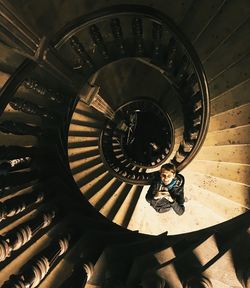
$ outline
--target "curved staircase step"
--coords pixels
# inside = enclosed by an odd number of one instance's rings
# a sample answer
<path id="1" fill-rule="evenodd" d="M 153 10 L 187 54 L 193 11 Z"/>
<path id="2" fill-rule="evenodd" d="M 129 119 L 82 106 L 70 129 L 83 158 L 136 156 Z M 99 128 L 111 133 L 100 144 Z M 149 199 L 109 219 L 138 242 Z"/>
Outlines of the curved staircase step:
<path id="1" fill-rule="evenodd" d="M 221 162 L 212 161 L 208 160 L 194 160 L 189 166 L 190 172 L 196 172 L 209 176 L 213 176 L 219 178 L 236 182 L 240 185 L 241 184 L 250 185 L 250 181 L 248 176 L 250 175 L 250 165 L 248 164 Z M 239 190 L 237 189 L 231 189 L 234 190 Z"/>
<path id="2" fill-rule="evenodd" d="M 104 170 L 103 164 L 104 163 L 100 162 L 95 165 L 89 167 L 89 168 L 79 171 L 81 172 L 76 173 L 73 175 L 75 182 L 82 181 L 83 184 L 84 182 L 84 177 L 89 178 L 89 181 L 92 181 L 90 180 L 95 178 L 93 177 L 99 176 L 102 172 L 103 174 Z M 86 180 L 87 182 L 87 179 Z"/>
<path id="3" fill-rule="evenodd" d="M 145 186 L 141 193 L 139 198 L 133 215 L 134 219 L 130 222 L 128 228 L 132 230 L 137 230 L 141 233 L 147 233 L 153 235 L 157 235 L 166 231 L 168 231 L 169 235 L 174 235 L 194 231 L 214 225 L 223 222 L 224 218 L 217 214 L 209 207 L 202 202 L 200 203 L 199 199 L 196 199 L 189 193 L 190 185 L 186 185 L 185 190 L 185 195 L 188 200 L 185 204 L 185 213 L 181 216 L 179 216 L 172 210 L 166 213 L 157 213 L 149 204 L 146 200 L 145 196 L 149 186 Z"/>
<path id="4" fill-rule="evenodd" d="M 183 175 L 184 174 L 186 178 L 186 185 L 190 186 L 194 185 L 198 188 L 201 188 L 211 192 L 208 197 L 213 196 L 219 195 L 224 198 L 234 202 L 236 205 L 240 205 L 244 207 L 248 207 L 249 203 L 249 185 L 239 183 L 218 177 L 204 174 L 196 171 L 184 171 Z"/>
<path id="5" fill-rule="evenodd" d="M 83 123 L 81 124 L 78 122 L 77 124 L 73 123 L 72 122 L 74 121 L 71 121 L 70 127 L 69 129 L 69 133 L 83 132 L 89 132 L 87 131 L 94 132 L 99 132 L 100 134 L 100 126 L 102 126 L 95 123 L 94 124 L 84 121 L 85 122 L 81 121 Z"/>
<path id="6" fill-rule="evenodd" d="M 91 156 L 91 153 L 95 152 L 97 156 L 98 152 L 98 145 L 94 145 L 96 146 L 91 146 L 75 148 L 68 148 L 68 155 L 71 161 L 72 158 L 73 160 L 78 157 L 76 156 L 79 155 L 83 155 L 82 159 L 88 158 L 88 152 Z"/>
<path id="7" fill-rule="evenodd" d="M 95 169 L 89 174 L 82 177 L 76 182 L 81 191 L 83 192 L 91 188 L 105 177 L 108 173 L 103 165 L 100 165 L 100 167 L 96 169 Z"/>
<path id="8" fill-rule="evenodd" d="M 213 21 L 210 21 L 208 26 L 202 34 L 195 43 L 195 46 L 201 59 L 203 59 L 217 48 L 220 43 L 227 39 L 235 29 L 248 18 L 249 12 L 249 5 L 246 5 L 245 0 L 241 1 L 241 5 L 246 8 L 243 14 L 239 6 L 236 8 L 233 2 L 227 2 L 222 4 L 224 4 L 213 18 L 210 19 Z M 224 20 L 228 18 L 228 17 L 232 17 L 232 21 L 227 25 Z M 215 38 L 213 32 L 217 31 Z"/>
<path id="9" fill-rule="evenodd" d="M 92 201 L 96 203 L 94 204 L 96 208 L 96 209 L 100 210 L 101 208 L 105 206 L 105 205 L 113 196 L 118 190 L 119 188 L 123 183 L 119 180 L 115 179 L 115 181 L 113 178 L 111 187 L 108 188 L 108 190 L 101 190 L 104 191 L 103 195 L 99 195 L 97 192 L 93 197 L 96 197 L 97 195 L 98 200 L 94 201 Z M 102 211 L 105 211 L 105 209 L 104 207 Z"/>
<path id="10" fill-rule="evenodd" d="M 102 114 L 93 108 L 85 104 L 81 105 L 81 103 L 83 102 L 79 101 L 72 117 L 73 120 L 84 121 L 88 121 L 94 123 L 102 123 L 105 118 L 104 117 Z M 83 105 L 85 105 L 84 108 L 83 110 Z"/>
<path id="11" fill-rule="evenodd" d="M 86 158 L 96 157 L 98 156 L 99 158 L 99 151 L 96 146 L 96 148 L 95 149 L 92 149 L 92 146 L 90 150 L 88 146 L 88 149 L 89 151 L 81 153 L 78 153 L 71 155 L 69 155 L 69 159 L 70 165 L 74 162 L 78 162 L 82 160 L 85 160 L 86 162 Z M 75 153 L 75 149 L 73 150 L 74 152 Z"/>
<path id="12" fill-rule="evenodd" d="M 244 104 L 244 105 L 231 109 L 221 113 L 217 113 L 217 114 L 211 117 L 210 121 L 209 130 L 208 132 L 218 130 L 222 130 L 232 128 L 249 124 L 249 116 L 250 104 Z"/>
<path id="13" fill-rule="evenodd" d="M 233 66 L 231 67 L 221 75 L 214 80 L 209 84 L 210 95 L 210 99 L 211 99 L 215 98 L 229 90 L 234 88 L 243 82 L 244 82 L 249 79 L 248 70 L 248 69 L 250 62 L 250 56 L 248 53 L 248 56 L 243 59 L 239 62 Z"/>
<path id="14" fill-rule="evenodd" d="M 198 1 L 193 2 L 191 8 L 185 16 L 182 23 L 181 22 L 181 26 L 183 30 L 190 40 L 190 41 L 195 43 L 196 40 L 204 31 L 223 6 L 225 4 L 223 0 L 213 0 L 208 3 L 202 3 Z"/>
<path id="15" fill-rule="evenodd" d="M 214 131 L 210 131 L 207 135 L 205 141 L 203 145 L 206 146 L 219 146 L 237 144 L 246 144 L 250 143 L 250 126 L 249 124 L 247 125 L 221 130 Z"/>
<path id="16" fill-rule="evenodd" d="M 78 131 L 80 130 L 74 131 L 69 131 L 69 136 L 80 137 L 78 138 L 89 137 L 96 138 L 100 135 L 100 131 L 96 129 L 91 130 L 93 131 L 87 131 L 89 130 L 83 131 Z"/>
<path id="17" fill-rule="evenodd" d="M 212 161 L 235 163 L 248 164 L 250 163 L 250 150 L 249 148 L 250 144 L 244 144 L 240 145 L 235 144 L 231 145 L 209 146 L 204 146 L 197 155 L 196 158 L 198 160 L 205 160 L 210 159 L 208 160 Z"/>
<path id="18" fill-rule="evenodd" d="M 96 154 L 96 155 L 85 158 L 82 158 L 73 162 L 70 162 L 69 165 L 73 172 L 75 168 L 76 169 L 76 173 L 80 172 L 83 170 L 79 167 L 81 167 L 81 165 L 87 165 L 88 167 L 88 163 L 93 161 L 97 161 L 99 164 L 101 161 L 100 156 Z"/>
<path id="19" fill-rule="evenodd" d="M 71 169 L 71 174 L 72 172 L 73 176 L 78 173 L 80 173 L 84 170 L 88 169 L 101 163 L 102 161 L 100 157 L 93 156 L 95 157 L 90 157 L 88 160 L 90 161 L 86 161 L 86 159 L 83 160 L 85 160 L 84 163 L 80 164 L 81 165 L 75 166 L 73 169 L 73 165 L 70 165 Z M 76 163 L 75 161 L 74 163 Z"/>
<path id="20" fill-rule="evenodd" d="M 89 202 L 93 205 L 93 198 L 95 198 L 95 195 L 99 193 L 104 188 L 105 190 L 105 186 L 111 183 L 109 182 L 113 180 L 113 176 L 110 173 L 106 172 L 105 172 L 103 177 L 99 179 L 98 180 L 94 185 L 93 183 L 89 189 L 87 185 L 84 188 L 84 195 L 88 200 L 89 198 Z"/>
<path id="21" fill-rule="evenodd" d="M 109 215 L 111 215 L 115 214 L 117 211 L 117 207 L 115 210 L 114 206 L 120 196 L 121 193 L 125 194 L 125 196 L 129 193 L 129 189 L 130 191 L 132 185 L 128 184 L 127 184 L 123 182 L 118 188 L 118 189 L 113 192 L 115 193 L 112 193 L 110 198 L 106 201 L 102 207 L 101 206 L 100 213 L 101 213 L 107 217 L 108 217 L 108 214 L 111 220 L 112 216 Z M 118 208 L 119 210 L 119 206 L 118 204 Z"/>
<path id="22" fill-rule="evenodd" d="M 240 83 L 231 89 L 227 91 L 215 98 L 210 100 L 211 106 L 211 116 L 218 114 L 245 104 L 249 103 L 249 96 L 248 92 L 250 88 L 250 79 L 247 79 L 247 80 Z M 240 95 L 240 97 L 237 96 Z"/>
<path id="23" fill-rule="evenodd" d="M 95 140 L 88 140 L 76 142 L 69 142 L 68 144 L 68 148 L 71 149 L 75 149 L 83 147 L 89 147 L 96 146 L 94 147 L 98 146 L 98 141 L 97 139 Z"/>
<path id="24" fill-rule="evenodd" d="M 218 74 L 223 73 L 223 70 L 226 70 L 231 64 L 238 62 L 242 58 L 249 52 L 250 48 L 250 19 L 241 19 L 244 21 L 239 23 L 238 27 L 234 30 L 232 30 L 231 35 L 225 40 L 214 50 L 212 54 L 208 54 L 208 56 L 204 61 L 203 59 L 203 64 L 205 68 L 208 81 L 210 82 L 213 78 L 218 77 Z M 224 53 L 233 45 L 234 48 L 231 54 Z M 246 40 L 243 42 L 240 40 L 242 39 Z M 217 60 L 220 59 L 220 61 Z"/>
<path id="25" fill-rule="evenodd" d="M 190 187 L 189 188 L 189 196 L 192 200 L 188 201 L 191 202 L 196 201 L 200 206 L 201 207 L 205 206 L 210 212 L 211 215 L 214 215 L 217 220 L 214 224 L 220 223 L 228 219 L 230 219 L 244 213 L 248 210 L 246 207 L 236 203 L 236 202 L 230 200 L 215 193 L 210 192 L 210 190 L 203 189 L 195 185 L 194 185 Z M 207 226 L 213 225 L 213 221 L 212 217 L 207 221 L 211 223 Z"/>
<path id="26" fill-rule="evenodd" d="M 129 223 L 130 222 L 135 208 L 138 200 L 140 196 L 141 191 L 143 187 L 134 185 L 129 192 L 123 202 L 117 214 L 114 216 L 113 221 L 115 223 L 122 226 L 123 227 L 127 227 Z"/>

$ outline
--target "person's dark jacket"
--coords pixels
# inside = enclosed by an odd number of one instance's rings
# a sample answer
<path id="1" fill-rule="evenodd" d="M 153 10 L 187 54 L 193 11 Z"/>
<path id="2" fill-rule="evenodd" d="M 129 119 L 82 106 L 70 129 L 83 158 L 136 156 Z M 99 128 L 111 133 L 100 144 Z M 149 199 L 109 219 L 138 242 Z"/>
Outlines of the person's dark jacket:
<path id="1" fill-rule="evenodd" d="M 171 185 L 172 181 L 169 185 L 165 185 L 161 180 L 159 175 L 154 179 L 146 195 L 146 199 L 155 210 L 159 213 L 163 213 L 169 211 L 172 207 L 176 214 L 181 215 L 183 214 L 185 210 L 184 203 L 185 202 L 184 197 L 184 186 L 185 180 L 182 174 L 176 174 L 175 178 L 174 179 L 175 183 L 173 186 Z M 166 187 L 170 186 L 172 188 L 168 188 L 168 190 L 173 200 L 174 201 L 169 201 L 165 198 L 164 197 L 160 199 L 154 199 L 155 194 L 160 190 L 161 185 Z"/>

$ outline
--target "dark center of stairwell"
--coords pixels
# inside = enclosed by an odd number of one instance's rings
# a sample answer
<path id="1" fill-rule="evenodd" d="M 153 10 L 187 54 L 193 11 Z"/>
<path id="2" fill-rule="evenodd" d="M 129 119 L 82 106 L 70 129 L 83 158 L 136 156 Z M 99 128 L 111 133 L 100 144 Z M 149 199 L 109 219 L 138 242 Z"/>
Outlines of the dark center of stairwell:
<path id="1" fill-rule="evenodd" d="M 161 159 L 161 155 L 164 153 L 165 149 L 168 149 L 170 141 L 170 129 L 168 123 L 164 122 L 160 117 L 151 112 L 137 111 L 132 114 L 130 118 L 136 119 L 130 124 L 127 134 L 123 136 L 123 144 L 124 150 L 128 157 L 132 159 L 134 162 L 141 163 L 145 165 L 149 165 L 150 163 L 155 162 L 159 159 Z"/>
<path id="2" fill-rule="evenodd" d="M 116 112 L 119 117 L 126 125 L 126 130 L 121 134 L 120 139 L 121 147 L 126 158 L 138 165 L 145 166 L 150 166 L 158 164 L 164 160 L 168 154 L 173 141 L 172 136 L 171 124 L 169 119 L 156 103 L 147 99 L 140 99 L 142 100 L 132 101 L 121 106 Z"/>

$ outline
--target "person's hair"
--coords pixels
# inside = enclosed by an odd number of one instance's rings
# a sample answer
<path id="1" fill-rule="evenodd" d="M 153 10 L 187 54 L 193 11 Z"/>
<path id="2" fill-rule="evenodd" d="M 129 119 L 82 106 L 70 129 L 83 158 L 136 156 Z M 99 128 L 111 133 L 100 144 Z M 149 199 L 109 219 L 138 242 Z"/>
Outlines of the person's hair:
<path id="1" fill-rule="evenodd" d="M 174 174 L 176 174 L 177 171 L 175 165 L 171 163 L 169 163 L 162 165 L 161 168 L 162 169 L 172 172 Z"/>

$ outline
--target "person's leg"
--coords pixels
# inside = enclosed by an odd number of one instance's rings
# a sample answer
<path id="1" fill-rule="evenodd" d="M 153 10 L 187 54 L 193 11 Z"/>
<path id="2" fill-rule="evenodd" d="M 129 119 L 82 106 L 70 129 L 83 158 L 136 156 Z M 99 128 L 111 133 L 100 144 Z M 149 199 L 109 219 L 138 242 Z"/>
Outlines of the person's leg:
<path id="1" fill-rule="evenodd" d="M 162 199 L 157 200 L 157 202 L 154 208 L 155 208 L 155 210 L 159 213 L 163 213 L 168 212 L 171 208 L 171 206 L 168 200 L 164 198 L 160 198 Z"/>

